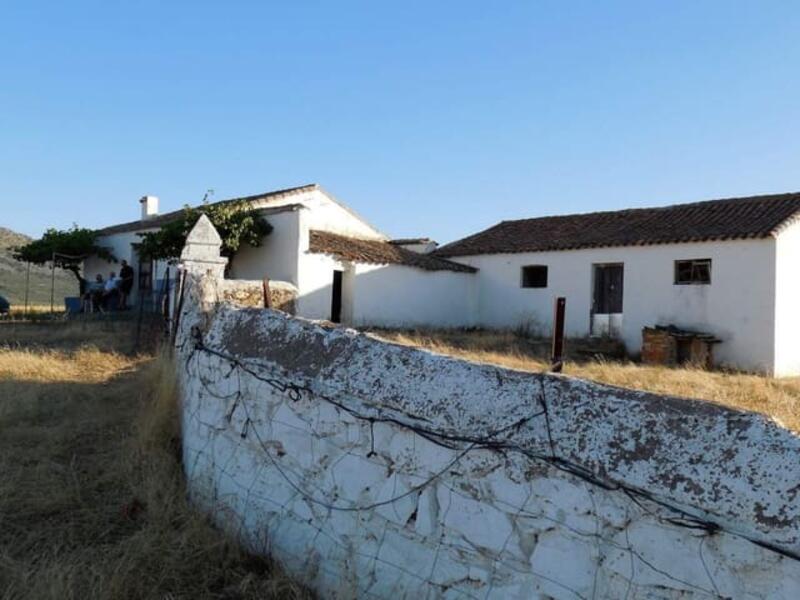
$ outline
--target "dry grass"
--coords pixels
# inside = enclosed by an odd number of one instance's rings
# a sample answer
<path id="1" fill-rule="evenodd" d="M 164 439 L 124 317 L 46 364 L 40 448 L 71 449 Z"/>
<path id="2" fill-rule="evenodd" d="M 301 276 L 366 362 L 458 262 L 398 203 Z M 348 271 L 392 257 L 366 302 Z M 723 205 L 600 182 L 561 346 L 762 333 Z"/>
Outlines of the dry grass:
<path id="1" fill-rule="evenodd" d="M 711 401 L 739 409 L 754 411 L 769 415 L 788 428 L 800 433 L 800 378 L 776 379 L 756 375 L 730 372 L 711 372 L 701 369 L 656 367 L 646 366 L 625 361 L 591 358 L 580 360 L 569 360 L 565 363 L 564 374 L 623 387 L 689 398 Z M 547 370 L 549 364 L 545 358 L 547 345 L 506 332 L 474 331 L 390 331 L 380 330 L 372 333 L 378 337 L 400 344 L 426 348 L 438 353 L 456 356 L 470 360 L 537 372 Z"/>
<path id="2" fill-rule="evenodd" d="M 221 599 L 302 598 L 308 594 L 288 579 L 268 560 L 250 555 L 218 531 L 187 503 L 179 455 L 178 407 L 173 365 L 166 355 L 137 356 L 96 347 L 83 347 L 74 339 L 67 350 L 41 346 L 42 334 L 33 325 L 28 338 L 18 329 L 13 347 L 0 348 L 0 583 L 0 599 L 170 598 L 217 598 Z M 108 344 L 108 332 L 98 325 L 82 338 Z"/>
<path id="3" fill-rule="evenodd" d="M 98 318 L 90 319 L 21 322 L 0 321 L 0 347 L 34 348 L 38 350 L 46 348 L 62 351 L 72 351 L 88 345 L 95 347 L 101 351 L 128 354 L 136 352 L 136 322 L 132 319 L 107 319 Z M 149 341 L 151 323 L 147 322 L 142 326 L 141 347 L 154 347 Z"/>

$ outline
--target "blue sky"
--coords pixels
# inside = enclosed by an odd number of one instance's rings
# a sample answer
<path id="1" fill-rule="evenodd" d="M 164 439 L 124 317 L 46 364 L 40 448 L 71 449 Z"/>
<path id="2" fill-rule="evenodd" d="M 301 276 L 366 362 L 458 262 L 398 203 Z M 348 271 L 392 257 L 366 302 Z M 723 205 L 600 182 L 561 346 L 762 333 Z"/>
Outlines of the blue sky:
<path id="1" fill-rule="evenodd" d="M 99 226 L 137 218 L 140 195 L 158 194 L 164 211 L 199 201 L 210 187 L 218 200 L 316 181 L 383 230 L 396 237 L 428 235 L 444 242 L 511 218 L 661 204 L 800 189 L 800 4 L 793 2 L 316 2 L 105 2 L 1 2 L 0 15 L 0 225 L 38 236 L 46 227 Z"/>

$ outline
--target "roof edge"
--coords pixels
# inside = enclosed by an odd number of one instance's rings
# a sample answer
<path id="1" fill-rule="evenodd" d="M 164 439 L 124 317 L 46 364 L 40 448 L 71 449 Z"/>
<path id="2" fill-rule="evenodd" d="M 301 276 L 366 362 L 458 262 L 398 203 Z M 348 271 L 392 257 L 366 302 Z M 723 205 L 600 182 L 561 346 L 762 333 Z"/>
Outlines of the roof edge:
<path id="1" fill-rule="evenodd" d="M 185 208 L 181 208 L 158 215 L 155 215 L 147 220 L 140 219 L 107 226 L 96 230 L 99 235 L 109 235 L 133 231 L 144 231 L 158 228 L 163 224 L 178 218 Z M 209 203 L 210 206 L 236 202 L 254 202 L 264 199 L 274 200 L 320 189 L 319 183 L 309 184 L 246 196 L 225 199 Z M 191 207 L 197 208 L 203 205 L 199 204 Z M 257 208 L 257 210 L 263 210 L 270 207 Z M 298 205 L 285 205 L 289 207 Z M 285 208 L 281 206 L 276 208 Z"/>

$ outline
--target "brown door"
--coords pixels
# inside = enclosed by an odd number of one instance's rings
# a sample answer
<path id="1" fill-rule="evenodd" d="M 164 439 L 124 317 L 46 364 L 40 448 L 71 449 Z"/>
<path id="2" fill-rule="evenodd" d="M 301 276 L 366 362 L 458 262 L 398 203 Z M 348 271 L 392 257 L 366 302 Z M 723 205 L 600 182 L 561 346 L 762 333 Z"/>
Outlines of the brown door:
<path id="1" fill-rule="evenodd" d="M 622 264 L 614 264 L 612 265 L 595 265 L 593 309 L 594 314 L 619 314 L 623 313 L 623 298 L 624 270 Z"/>

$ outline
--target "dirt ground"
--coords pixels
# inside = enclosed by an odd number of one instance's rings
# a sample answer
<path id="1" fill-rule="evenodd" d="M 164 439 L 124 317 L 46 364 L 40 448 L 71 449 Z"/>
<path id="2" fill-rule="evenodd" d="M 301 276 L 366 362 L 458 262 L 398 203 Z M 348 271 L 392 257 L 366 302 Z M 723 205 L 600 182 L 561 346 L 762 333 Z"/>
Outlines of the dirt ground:
<path id="1" fill-rule="evenodd" d="M 74 599 L 103 598 L 214 599 L 305 598 L 309 595 L 290 580 L 269 560 L 248 554 L 214 528 L 187 503 L 181 468 L 176 386 L 169 356 L 163 353 L 133 354 L 131 324 L 103 323 L 0 324 L 0 572 L 0 599 Z"/>

